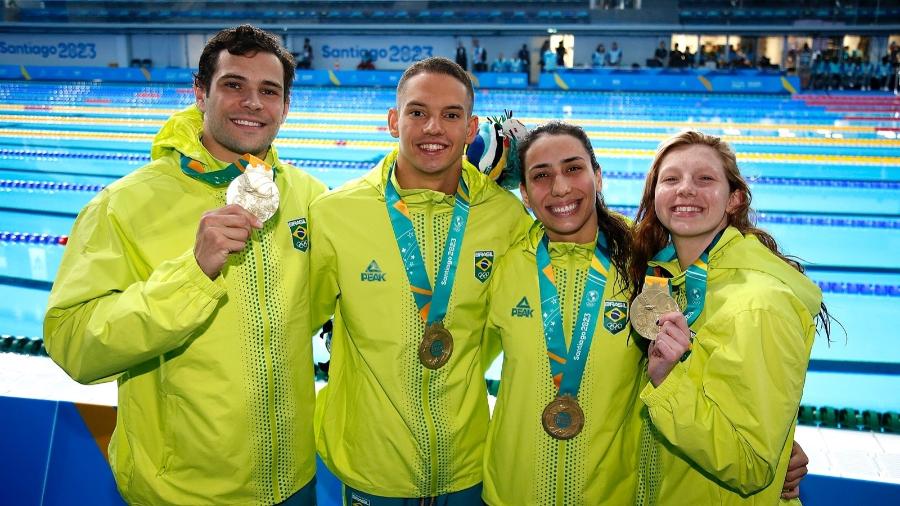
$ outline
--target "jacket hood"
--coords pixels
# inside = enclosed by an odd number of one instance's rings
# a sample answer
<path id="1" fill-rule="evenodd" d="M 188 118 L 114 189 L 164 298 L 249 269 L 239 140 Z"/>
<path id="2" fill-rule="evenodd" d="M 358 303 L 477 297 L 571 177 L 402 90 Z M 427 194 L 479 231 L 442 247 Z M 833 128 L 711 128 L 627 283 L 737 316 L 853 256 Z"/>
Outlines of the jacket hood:
<path id="1" fill-rule="evenodd" d="M 821 289 L 804 274 L 794 268 L 775 255 L 752 234 L 742 235 L 736 228 L 728 227 L 723 234 L 722 238 L 710 254 L 710 262 L 715 268 L 740 269 L 751 269 L 763 272 L 779 280 L 792 290 L 797 297 L 801 300 L 811 315 L 815 316 L 821 309 L 822 296 Z M 744 240 L 734 240 L 740 238 Z"/>
<path id="2" fill-rule="evenodd" d="M 151 159 L 155 160 L 168 155 L 173 151 L 177 151 L 194 160 L 204 160 L 202 145 L 199 140 L 203 130 L 203 114 L 194 104 L 185 109 L 171 116 L 154 138 L 151 150 Z"/>
<path id="3" fill-rule="evenodd" d="M 151 159 L 154 160 L 168 156 L 174 151 L 178 152 L 193 160 L 197 160 L 206 163 L 211 156 L 202 144 L 200 140 L 203 130 L 203 112 L 194 104 L 176 113 L 169 118 L 154 138 L 151 149 Z M 279 160 L 274 143 L 270 148 L 266 158 L 267 162 Z"/>

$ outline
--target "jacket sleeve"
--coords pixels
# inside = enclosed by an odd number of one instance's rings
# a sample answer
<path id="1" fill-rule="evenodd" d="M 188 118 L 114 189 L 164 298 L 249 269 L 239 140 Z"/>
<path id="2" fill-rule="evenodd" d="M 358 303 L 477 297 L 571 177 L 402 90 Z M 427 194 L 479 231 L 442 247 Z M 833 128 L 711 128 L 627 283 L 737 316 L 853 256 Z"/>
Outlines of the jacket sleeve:
<path id="1" fill-rule="evenodd" d="M 720 340 L 720 345 L 713 348 L 698 378 L 688 372 L 687 362 L 678 364 L 657 389 L 648 383 L 641 395 L 656 428 L 679 452 L 701 469 L 730 488 L 746 495 L 760 491 L 771 483 L 799 405 L 809 358 L 812 319 L 792 312 L 792 301 L 768 293 L 769 308 L 749 309 L 727 317 L 713 325 L 711 321 L 701 329 L 712 333 L 711 340 Z M 689 360 L 697 360 L 703 344 Z M 701 344 L 705 336 L 698 334 L 697 342 Z"/>
<path id="2" fill-rule="evenodd" d="M 52 289 L 44 322 L 44 341 L 49 354 L 74 380 L 83 383 L 107 381 L 133 367 L 182 345 L 213 313 L 226 291 L 222 277 L 214 282 L 205 276 L 195 261 L 192 249 L 177 257 L 153 267 L 144 262 L 135 238 L 129 238 L 104 199 L 85 207 L 76 221 Z"/>
<path id="3" fill-rule="evenodd" d="M 313 205 L 310 208 L 310 309 L 311 329 L 318 329 L 333 316 L 338 298 L 340 294 L 337 275 L 337 258 L 334 247 L 321 223 L 321 213 L 317 211 L 317 206 Z"/>

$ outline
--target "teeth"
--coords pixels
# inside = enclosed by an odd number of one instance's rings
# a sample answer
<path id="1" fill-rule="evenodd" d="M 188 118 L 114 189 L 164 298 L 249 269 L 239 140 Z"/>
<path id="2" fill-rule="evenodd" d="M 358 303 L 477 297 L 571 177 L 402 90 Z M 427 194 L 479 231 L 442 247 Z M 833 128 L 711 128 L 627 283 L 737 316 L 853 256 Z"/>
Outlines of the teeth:
<path id="1" fill-rule="evenodd" d="M 678 206 L 676 207 L 675 208 L 675 212 L 700 212 L 701 209 L 699 207 L 691 206 Z"/>
<path id="2" fill-rule="evenodd" d="M 426 151 L 438 151 L 444 148 L 444 146 L 440 144 L 423 144 L 419 146 L 420 148 Z"/>
<path id="3" fill-rule="evenodd" d="M 258 127 L 262 126 L 262 123 L 245 120 L 236 119 L 235 118 L 234 123 L 245 126 Z"/>
<path id="4" fill-rule="evenodd" d="M 562 214 L 570 212 L 575 210 L 577 206 L 577 203 L 572 203 L 565 206 L 555 207 L 550 208 L 551 212 L 558 214 Z"/>

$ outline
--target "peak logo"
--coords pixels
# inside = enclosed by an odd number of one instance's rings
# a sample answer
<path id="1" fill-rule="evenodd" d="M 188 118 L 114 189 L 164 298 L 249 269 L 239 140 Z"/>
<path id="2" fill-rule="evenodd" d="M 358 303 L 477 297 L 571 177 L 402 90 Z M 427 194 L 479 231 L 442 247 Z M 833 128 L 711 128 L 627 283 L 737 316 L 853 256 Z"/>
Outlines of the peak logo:
<path id="1" fill-rule="evenodd" d="M 533 310 L 528 303 L 527 298 L 523 296 L 523 298 L 512 308 L 511 315 L 513 317 L 527 318 L 531 318 L 533 314 Z"/>
<path id="2" fill-rule="evenodd" d="M 382 271 L 376 261 L 373 259 L 363 272 L 361 274 L 361 281 L 368 282 L 382 282 L 386 281 L 386 273 L 382 272 Z"/>

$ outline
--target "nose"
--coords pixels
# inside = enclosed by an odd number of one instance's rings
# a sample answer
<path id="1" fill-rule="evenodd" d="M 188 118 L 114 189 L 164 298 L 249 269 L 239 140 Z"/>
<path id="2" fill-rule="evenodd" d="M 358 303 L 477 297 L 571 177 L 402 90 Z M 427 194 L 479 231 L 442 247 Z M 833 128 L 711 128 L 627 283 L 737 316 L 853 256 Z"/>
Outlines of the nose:
<path id="1" fill-rule="evenodd" d="M 693 196 L 695 193 L 695 188 L 693 182 L 690 178 L 684 178 L 678 185 L 676 189 L 677 195 L 682 196 Z"/>
<path id="2" fill-rule="evenodd" d="M 443 133 L 443 126 L 441 120 L 439 116 L 434 115 L 429 118 L 425 123 L 423 129 L 423 133 L 430 135 L 439 135 Z"/>
<path id="3" fill-rule="evenodd" d="M 255 90 L 247 90 L 243 98 L 242 105 L 247 108 L 253 110 L 258 110 L 262 109 L 262 102 L 260 98 L 259 92 Z"/>
<path id="4" fill-rule="evenodd" d="M 569 193 L 571 188 L 568 182 L 565 177 L 554 177 L 552 186 L 551 191 L 553 196 L 558 197 L 564 196 Z"/>

